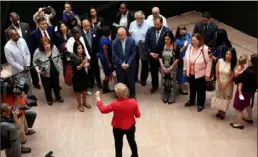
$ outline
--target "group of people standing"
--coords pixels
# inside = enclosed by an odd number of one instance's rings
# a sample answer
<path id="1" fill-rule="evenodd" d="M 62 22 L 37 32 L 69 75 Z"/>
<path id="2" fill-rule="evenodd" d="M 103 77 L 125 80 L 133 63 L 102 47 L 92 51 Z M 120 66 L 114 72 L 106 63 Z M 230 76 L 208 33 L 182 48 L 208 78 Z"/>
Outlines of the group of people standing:
<path id="1" fill-rule="evenodd" d="M 126 118 L 130 119 L 127 126 L 118 125 L 120 119 L 113 120 L 114 133 L 117 157 L 121 157 L 122 146 L 121 142 L 122 136 L 126 134 L 133 152 L 132 157 L 138 157 L 136 144 L 134 140 L 135 124 L 134 117 L 141 117 L 135 97 L 135 82 L 140 81 L 141 85 L 146 86 L 149 70 L 151 74 L 151 94 L 156 93 L 161 83 L 161 98 L 164 103 L 171 104 L 175 102 L 177 93 L 188 95 L 186 86 L 187 81 L 190 86 L 189 101 L 186 102 L 185 107 L 194 106 L 197 98 L 197 111 L 201 112 L 204 108 L 206 97 L 206 83 L 211 80 L 216 81 L 216 101 L 222 100 L 231 100 L 233 95 L 233 80 L 239 85 L 233 105 L 237 112 L 238 116 L 237 122 L 230 125 L 235 128 L 243 128 L 242 119 L 242 111 L 246 108 L 248 112 L 248 117 L 243 119 L 249 123 L 253 123 L 250 102 L 257 87 L 257 55 L 246 57 L 245 61 L 240 60 L 237 66 L 237 55 L 227 36 L 227 32 L 223 29 L 218 29 L 217 23 L 212 22 L 210 13 L 206 12 L 202 14 L 201 20 L 197 20 L 192 36 L 187 30 L 186 26 L 182 25 L 178 26 L 175 35 L 167 26 L 166 19 L 161 15 L 158 7 L 152 8 L 152 14 L 146 20 L 143 11 L 137 11 L 133 14 L 126 3 L 121 3 L 120 10 L 115 20 L 119 28 L 112 28 L 103 24 L 103 18 L 99 17 L 95 8 L 90 8 L 90 15 L 81 20 L 72 10 L 71 3 L 66 2 L 62 21 L 58 21 L 56 33 L 49 19 L 55 15 L 54 9 L 50 7 L 51 15 L 46 16 L 42 7 L 33 17 L 38 27 L 31 33 L 27 24 L 20 21 L 19 15 L 15 13 L 10 13 L 10 20 L 12 24 L 6 31 L 8 41 L 5 47 L 5 55 L 8 62 L 17 73 L 31 66 L 46 62 L 30 71 L 32 79 L 30 85 L 40 89 L 38 75 L 39 73 L 48 105 L 52 105 L 53 101 L 51 91 L 53 87 L 56 100 L 60 102 L 64 101 L 60 94 L 59 76 L 62 72 L 66 76 L 71 73 L 67 69 L 71 68 L 73 74 L 72 83 L 78 105 L 78 110 L 83 112 L 85 107 L 91 109 L 91 105 L 87 103 L 86 96 L 90 94 L 89 89 L 94 87 L 95 81 L 104 94 L 110 92 L 109 84 L 115 71 L 119 84 L 115 87 L 115 91 L 119 98 L 117 103 L 113 103 L 104 108 L 98 92 L 96 96 L 98 101 L 98 106 L 103 113 L 113 112 L 125 98 L 125 103 L 132 104 L 132 108 L 124 107 L 120 110 L 130 110 L 130 114 Z M 77 63 L 73 62 L 71 58 L 58 57 L 64 49 L 73 53 L 83 62 Z M 214 106 L 219 109 L 216 117 L 224 119 L 229 103 L 225 103 L 224 109 Z M 101 62 L 105 78 L 101 81 L 98 58 Z M 159 81 L 159 71 L 161 75 L 161 81 Z M 138 68 L 141 59 L 141 69 Z M 140 70 L 140 79 L 137 78 Z M 30 80 L 27 72 L 26 78 Z"/>

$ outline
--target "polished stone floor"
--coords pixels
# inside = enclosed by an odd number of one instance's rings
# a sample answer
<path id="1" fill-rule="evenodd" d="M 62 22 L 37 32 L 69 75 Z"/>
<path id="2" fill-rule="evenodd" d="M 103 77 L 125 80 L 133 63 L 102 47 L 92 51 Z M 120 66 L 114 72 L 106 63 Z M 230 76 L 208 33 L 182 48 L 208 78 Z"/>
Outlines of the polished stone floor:
<path id="1" fill-rule="evenodd" d="M 215 118 L 216 111 L 210 108 L 210 99 L 212 92 L 207 92 L 206 108 L 200 113 L 196 112 L 196 107 L 185 108 L 184 103 L 188 100 L 188 96 L 178 95 L 176 103 L 171 105 L 164 104 L 160 99 L 160 92 L 149 95 L 150 85 L 150 75 L 148 79 L 148 84 L 145 88 L 138 84 L 136 88 L 137 98 L 142 115 L 141 119 L 137 119 L 136 132 L 136 140 L 138 144 L 139 154 L 140 157 L 244 157 L 257 157 L 257 111 L 256 102 L 253 111 L 255 122 L 253 125 L 246 124 L 244 130 L 233 129 L 228 125 L 235 120 L 235 113 L 231 105 L 224 121 Z M 95 106 L 96 102 L 93 95 L 88 97 L 88 102 L 93 106 L 91 110 L 87 109 L 82 113 L 77 110 L 75 96 L 71 88 L 63 84 L 63 78 L 61 78 L 62 94 L 66 103 L 54 103 L 51 107 L 46 104 L 43 89 L 39 90 L 34 89 L 35 94 L 39 100 L 37 108 L 32 109 L 38 112 L 38 117 L 33 128 L 38 132 L 28 138 L 27 146 L 32 147 L 32 152 L 22 157 L 42 157 L 51 150 L 55 157 L 114 157 L 114 142 L 112 134 L 111 122 L 112 114 L 102 116 Z M 219 27 L 224 28 L 228 31 L 229 37 L 233 44 L 239 54 L 248 54 L 257 53 L 257 39 L 249 36 L 223 23 L 218 23 Z M 192 32 L 195 21 L 200 17 L 200 13 L 194 12 L 185 15 L 168 18 L 168 26 L 173 29 L 181 24 L 185 24 L 190 32 Z M 130 149 L 124 137 L 124 157 L 130 157 Z M 111 92 L 103 97 L 104 104 L 114 99 Z M 9 67 L 5 67 L 5 72 L 8 72 Z M 0 153 L 5 157 L 4 152 Z M 95 88 L 92 92 L 96 92 Z"/>

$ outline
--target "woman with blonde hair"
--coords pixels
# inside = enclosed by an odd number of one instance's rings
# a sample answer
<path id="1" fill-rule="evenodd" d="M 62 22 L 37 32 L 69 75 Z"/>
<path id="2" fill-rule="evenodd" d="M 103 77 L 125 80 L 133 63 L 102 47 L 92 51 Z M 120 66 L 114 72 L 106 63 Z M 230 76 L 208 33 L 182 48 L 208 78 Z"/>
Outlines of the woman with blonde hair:
<path id="1" fill-rule="evenodd" d="M 138 106 L 136 99 L 132 99 L 128 98 L 129 91 L 127 86 L 123 83 L 119 83 L 115 85 L 115 91 L 117 98 L 117 100 L 116 100 L 105 106 L 104 106 L 100 97 L 100 93 L 98 90 L 95 95 L 96 95 L 97 105 L 101 113 L 106 114 L 112 112 L 114 113 L 113 116 L 112 122 L 114 139 L 115 139 L 115 147 L 116 157 L 122 157 L 123 138 L 124 134 L 127 136 L 127 139 L 132 152 L 132 153 L 131 157 L 138 157 L 137 145 L 135 139 L 135 129 L 136 131 L 135 125 L 136 123 L 135 118 L 140 118 L 141 115 Z"/>

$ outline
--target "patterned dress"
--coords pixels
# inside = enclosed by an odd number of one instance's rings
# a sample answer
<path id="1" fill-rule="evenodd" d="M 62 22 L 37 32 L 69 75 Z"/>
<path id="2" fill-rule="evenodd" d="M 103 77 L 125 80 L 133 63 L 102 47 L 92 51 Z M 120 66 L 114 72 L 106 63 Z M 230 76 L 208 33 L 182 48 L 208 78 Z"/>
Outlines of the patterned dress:
<path id="1" fill-rule="evenodd" d="M 162 100 L 166 102 L 172 103 L 175 102 L 176 91 L 177 81 L 177 65 L 169 72 L 171 73 L 164 73 L 162 69 L 161 72 L 161 86 L 162 90 L 161 92 Z M 161 59 L 162 57 L 163 64 L 165 68 L 170 68 L 176 59 L 180 59 L 180 54 L 174 52 L 172 48 L 167 48 L 165 46 L 160 56 Z"/>

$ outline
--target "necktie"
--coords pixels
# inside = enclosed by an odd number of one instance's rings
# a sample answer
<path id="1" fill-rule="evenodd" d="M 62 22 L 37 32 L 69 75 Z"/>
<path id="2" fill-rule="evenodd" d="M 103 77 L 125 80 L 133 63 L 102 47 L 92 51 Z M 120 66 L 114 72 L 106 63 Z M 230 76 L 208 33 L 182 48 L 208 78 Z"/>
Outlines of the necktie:
<path id="1" fill-rule="evenodd" d="M 158 43 L 159 37 L 159 30 L 157 30 L 156 33 L 156 45 Z"/>
<path id="2" fill-rule="evenodd" d="M 46 31 L 43 31 L 44 37 L 48 38 Z"/>
<path id="3" fill-rule="evenodd" d="M 91 48 L 91 35 L 89 31 L 87 34 L 86 32 L 86 37 L 88 42 Z"/>
<path id="4" fill-rule="evenodd" d="M 125 41 L 122 41 L 122 44 L 123 54 L 125 57 Z"/>

